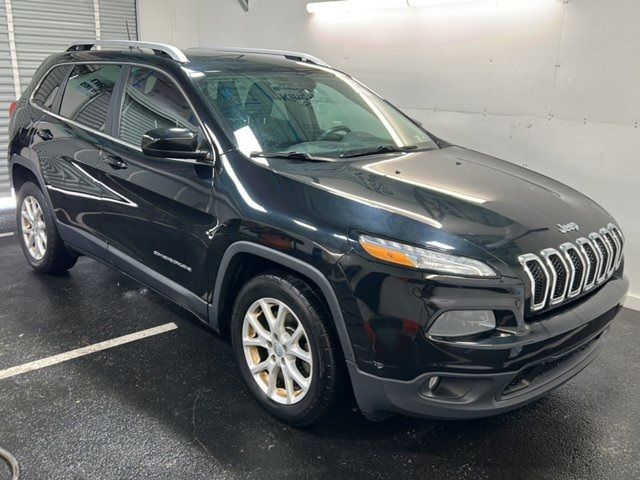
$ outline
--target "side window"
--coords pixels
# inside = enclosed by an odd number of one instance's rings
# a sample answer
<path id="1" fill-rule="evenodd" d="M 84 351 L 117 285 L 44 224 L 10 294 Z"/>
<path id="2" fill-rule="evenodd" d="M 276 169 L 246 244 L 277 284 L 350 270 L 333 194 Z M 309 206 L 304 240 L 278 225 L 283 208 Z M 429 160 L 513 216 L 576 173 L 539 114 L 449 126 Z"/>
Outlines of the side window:
<path id="1" fill-rule="evenodd" d="M 110 102 L 116 82 L 120 72 L 120 65 L 102 64 L 89 65 L 83 64 L 74 66 L 65 88 L 60 110 L 60 115 L 102 132 L 106 129 L 107 116 Z"/>
<path id="2" fill-rule="evenodd" d="M 53 68 L 42 81 L 36 92 L 34 93 L 33 100 L 35 104 L 48 110 L 52 109 L 54 102 L 68 71 L 68 65 L 62 65 Z"/>
<path id="3" fill-rule="evenodd" d="M 186 128 L 194 132 L 199 132 L 199 125 L 195 114 L 184 96 L 171 79 L 162 73 L 151 69 L 140 67 L 132 67 L 125 88 L 119 127 L 119 138 L 134 145 L 140 146 L 143 135 L 149 130 L 157 128 L 177 127 Z"/>

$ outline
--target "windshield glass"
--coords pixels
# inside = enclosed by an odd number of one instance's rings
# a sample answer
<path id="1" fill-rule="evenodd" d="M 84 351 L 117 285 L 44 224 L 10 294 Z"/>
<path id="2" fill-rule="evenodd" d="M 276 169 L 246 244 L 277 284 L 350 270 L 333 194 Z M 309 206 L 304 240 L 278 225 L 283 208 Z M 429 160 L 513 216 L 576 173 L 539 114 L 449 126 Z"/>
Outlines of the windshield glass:
<path id="1" fill-rule="evenodd" d="M 227 132 L 244 154 L 285 154 L 294 152 L 316 157 L 339 158 L 395 150 L 437 147 L 425 132 L 397 110 L 348 76 L 323 67 L 298 62 L 298 67 L 279 67 L 265 68 L 264 64 L 252 68 L 250 64 L 241 68 L 205 71 L 198 75 L 194 80 L 224 124 Z"/>

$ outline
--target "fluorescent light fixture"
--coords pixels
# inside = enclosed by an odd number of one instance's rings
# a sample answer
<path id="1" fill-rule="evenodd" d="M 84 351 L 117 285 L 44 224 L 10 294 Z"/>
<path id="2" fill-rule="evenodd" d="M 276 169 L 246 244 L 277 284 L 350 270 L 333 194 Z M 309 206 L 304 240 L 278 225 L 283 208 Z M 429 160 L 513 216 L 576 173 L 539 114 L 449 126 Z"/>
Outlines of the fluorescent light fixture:
<path id="1" fill-rule="evenodd" d="M 472 3 L 479 0 L 407 0 L 408 5 L 412 7 L 436 6 L 451 5 L 465 3 Z"/>
<path id="2" fill-rule="evenodd" d="M 307 12 L 315 14 L 343 12 L 353 12 L 371 10 L 378 10 L 400 8 L 404 8 L 408 7 L 407 0 L 333 0 L 335 1 L 313 2 L 307 3 Z"/>
<path id="3" fill-rule="evenodd" d="M 412 7 L 437 7 L 463 5 L 463 4 L 484 3 L 488 5 L 510 6 L 513 5 L 532 5 L 549 3 L 559 1 L 557 0 L 334 0 L 330 1 L 311 2 L 307 4 L 307 12 L 315 14 L 355 13 L 374 10 L 397 9 Z"/>
<path id="4" fill-rule="evenodd" d="M 406 0 L 409 7 L 434 7 L 453 6 L 467 4 L 484 4 L 488 6 L 497 6 L 501 7 L 516 6 L 534 6 L 549 3 L 558 2 L 558 0 Z"/>

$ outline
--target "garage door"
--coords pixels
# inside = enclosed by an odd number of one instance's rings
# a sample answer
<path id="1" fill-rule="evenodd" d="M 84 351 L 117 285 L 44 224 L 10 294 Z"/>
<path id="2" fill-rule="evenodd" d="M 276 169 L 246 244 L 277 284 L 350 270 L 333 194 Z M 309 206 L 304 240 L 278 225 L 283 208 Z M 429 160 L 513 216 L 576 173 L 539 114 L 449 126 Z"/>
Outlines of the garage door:
<path id="1" fill-rule="evenodd" d="M 0 198 L 7 195 L 9 190 L 9 182 L 6 159 L 8 116 L 9 103 L 14 99 L 15 95 L 14 83 L 12 73 L 7 25 L 7 21 L 4 3 L 0 3 L 0 8 Z"/>
<path id="2" fill-rule="evenodd" d="M 10 195 L 7 165 L 7 137 L 8 107 L 10 102 L 15 99 L 15 81 L 19 81 L 19 88 L 22 92 L 30 82 L 35 71 L 45 57 L 52 53 L 63 51 L 72 41 L 96 38 L 105 39 L 137 39 L 136 0 L 3 0 L 0 4 L 0 198 Z M 13 26 L 15 51 L 15 60 L 18 76 L 14 79 L 8 26 L 11 22 Z"/>

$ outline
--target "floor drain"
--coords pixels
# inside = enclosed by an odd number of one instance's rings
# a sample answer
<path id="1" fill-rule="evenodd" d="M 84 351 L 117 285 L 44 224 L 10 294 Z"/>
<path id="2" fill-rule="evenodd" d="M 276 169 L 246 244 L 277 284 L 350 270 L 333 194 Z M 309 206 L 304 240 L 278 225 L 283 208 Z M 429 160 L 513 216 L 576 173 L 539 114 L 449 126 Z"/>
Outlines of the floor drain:
<path id="1" fill-rule="evenodd" d="M 12 471 L 12 480 L 18 480 L 20 476 L 20 467 L 17 461 L 10 452 L 7 451 L 0 447 L 0 458 L 6 461 L 10 467 Z"/>

